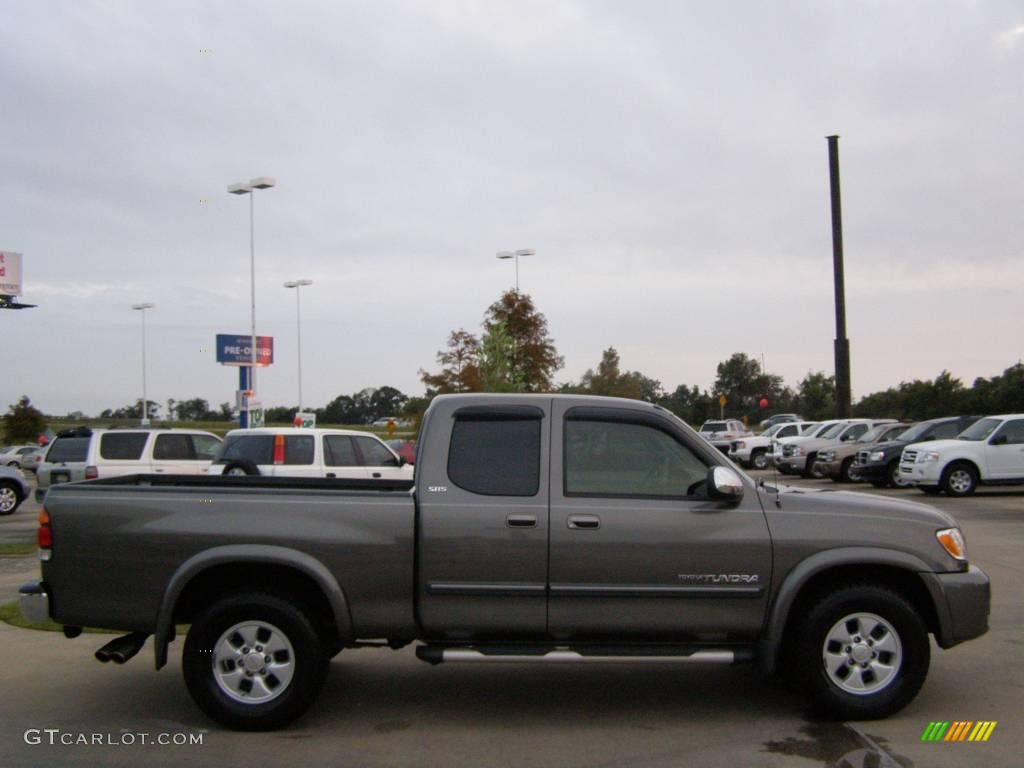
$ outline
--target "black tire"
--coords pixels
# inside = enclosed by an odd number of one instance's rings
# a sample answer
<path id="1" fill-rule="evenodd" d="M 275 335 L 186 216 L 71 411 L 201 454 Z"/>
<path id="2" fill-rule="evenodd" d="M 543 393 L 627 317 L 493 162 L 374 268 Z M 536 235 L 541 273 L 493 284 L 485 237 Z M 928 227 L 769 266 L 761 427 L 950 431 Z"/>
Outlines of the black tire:
<path id="1" fill-rule="evenodd" d="M 0 515 L 9 515 L 14 513 L 25 498 L 21 495 L 20 487 L 13 482 L 4 480 L 6 481 L 0 481 Z"/>
<path id="2" fill-rule="evenodd" d="M 906 487 L 906 484 L 900 481 L 899 459 L 891 461 L 887 468 L 887 473 L 888 483 L 894 487 Z"/>
<path id="3" fill-rule="evenodd" d="M 234 460 L 224 467 L 223 475 L 246 476 L 257 476 L 261 474 L 258 467 L 254 462 L 248 460 Z"/>
<path id="4" fill-rule="evenodd" d="M 301 716 L 315 700 L 323 684 L 328 668 L 327 651 L 310 618 L 291 601 L 271 594 L 245 593 L 227 597 L 206 608 L 193 621 L 183 650 L 183 673 L 189 693 L 200 708 L 212 719 L 232 729 L 249 731 L 268 730 L 280 727 Z M 246 664 L 236 664 L 229 651 L 238 652 L 227 632 L 239 625 L 257 628 L 253 636 L 258 643 L 261 629 L 277 647 L 282 637 L 290 647 L 279 659 L 279 651 L 262 672 L 247 673 L 249 692 L 241 689 L 246 683 L 241 674 Z M 292 675 L 279 692 L 275 690 L 274 663 L 288 665 Z M 219 682 L 221 673 L 226 677 L 235 670 L 239 672 L 234 697 L 225 691 L 231 684 Z M 254 657 L 259 664 L 258 645 L 236 658 L 245 660 Z M 247 695 L 269 697 L 266 701 L 247 703 L 238 699 Z"/>
<path id="5" fill-rule="evenodd" d="M 917 486 L 919 490 L 928 495 L 938 495 L 941 490 L 939 486 L 924 485 L 922 486 Z"/>
<path id="6" fill-rule="evenodd" d="M 790 656 L 798 683 L 818 708 L 829 716 L 849 720 L 867 720 L 884 718 L 900 710 L 916 696 L 926 677 L 930 660 L 930 644 L 926 625 L 920 615 L 903 596 L 885 587 L 864 584 L 846 586 L 824 597 L 811 608 L 794 636 L 795 650 Z"/>
<path id="7" fill-rule="evenodd" d="M 821 477 L 820 473 L 815 472 L 814 466 L 817 460 L 817 453 L 809 453 L 803 471 L 801 472 L 801 476 L 808 479 L 817 478 Z"/>
<path id="8" fill-rule="evenodd" d="M 854 457 L 847 457 L 842 463 L 840 469 L 840 481 L 845 483 L 858 482 L 862 479 L 859 475 L 851 475 L 851 469 L 854 462 Z"/>
<path id="9" fill-rule="evenodd" d="M 950 497 L 964 497 L 973 494 L 978 484 L 978 472 L 973 466 L 965 462 L 954 462 L 943 471 L 939 487 Z"/>
<path id="10" fill-rule="evenodd" d="M 753 469 L 762 470 L 767 469 L 769 462 L 765 449 L 757 449 L 751 455 L 750 465 Z"/>

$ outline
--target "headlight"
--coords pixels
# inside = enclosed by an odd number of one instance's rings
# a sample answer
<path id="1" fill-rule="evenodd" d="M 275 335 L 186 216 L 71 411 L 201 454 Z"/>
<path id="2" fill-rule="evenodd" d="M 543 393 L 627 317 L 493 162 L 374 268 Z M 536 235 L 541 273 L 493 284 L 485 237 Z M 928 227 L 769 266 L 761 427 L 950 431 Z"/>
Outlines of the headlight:
<path id="1" fill-rule="evenodd" d="M 939 542 L 942 546 L 951 556 L 960 561 L 966 561 L 966 545 L 961 531 L 957 528 L 941 529 L 935 533 Z"/>
<path id="2" fill-rule="evenodd" d="M 798 446 L 795 446 L 792 451 L 792 456 L 803 456 L 805 452 L 803 448 Z"/>
<path id="3" fill-rule="evenodd" d="M 835 451 L 825 451 L 818 454 L 819 461 L 826 462 L 830 462 L 834 461 L 835 457 Z"/>
<path id="4" fill-rule="evenodd" d="M 746 445 L 744 441 L 738 441 L 735 445 L 735 450 L 740 450 L 745 449 Z"/>
<path id="5" fill-rule="evenodd" d="M 917 458 L 917 463 L 922 463 L 938 461 L 940 457 L 940 453 L 933 451 L 920 451 Z"/>
<path id="6" fill-rule="evenodd" d="M 874 451 L 869 454 L 869 460 L 875 462 L 881 461 L 884 459 L 885 453 L 884 451 Z"/>

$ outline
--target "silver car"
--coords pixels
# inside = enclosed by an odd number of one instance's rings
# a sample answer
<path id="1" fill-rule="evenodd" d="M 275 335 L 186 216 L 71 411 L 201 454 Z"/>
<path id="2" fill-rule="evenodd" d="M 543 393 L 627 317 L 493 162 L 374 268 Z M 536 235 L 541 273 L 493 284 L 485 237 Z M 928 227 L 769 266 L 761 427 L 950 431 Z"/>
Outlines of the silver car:
<path id="1" fill-rule="evenodd" d="M 6 466 L 0 466 L 0 515 L 8 515 L 13 513 L 29 494 L 29 486 L 22 476 L 16 469 Z"/>

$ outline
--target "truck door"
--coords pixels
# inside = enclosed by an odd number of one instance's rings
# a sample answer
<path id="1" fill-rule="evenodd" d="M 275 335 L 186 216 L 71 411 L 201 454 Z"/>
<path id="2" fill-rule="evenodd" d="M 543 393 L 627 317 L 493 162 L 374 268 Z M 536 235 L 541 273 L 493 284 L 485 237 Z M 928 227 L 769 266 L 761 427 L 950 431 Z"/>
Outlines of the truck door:
<path id="1" fill-rule="evenodd" d="M 551 512 L 549 630 L 557 639 L 593 639 L 634 637 L 639 640 L 739 641 L 752 639 L 762 626 L 771 574 L 771 547 L 765 515 L 752 482 L 739 502 L 709 499 L 703 491 L 709 467 L 716 463 L 713 446 L 705 445 L 675 420 L 652 409 L 576 406 L 570 401 L 555 400 L 553 414 Z"/>
<path id="2" fill-rule="evenodd" d="M 542 636 L 546 631 L 550 399 L 520 398 L 521 405 L 465 405 L 466 400 L 436 401 L 421 431 L 427 442 L 420 446 L 416 475 L 418 506 L 418 618 L 429 639 L 459 640 Z"/>

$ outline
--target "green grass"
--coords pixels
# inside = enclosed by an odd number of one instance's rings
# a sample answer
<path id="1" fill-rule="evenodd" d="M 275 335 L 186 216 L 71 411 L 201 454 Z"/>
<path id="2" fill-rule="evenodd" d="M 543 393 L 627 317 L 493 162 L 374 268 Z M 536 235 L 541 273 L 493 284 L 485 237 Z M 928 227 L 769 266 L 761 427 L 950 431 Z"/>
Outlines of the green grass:
<path id="1" fill-rule="evenodd" d="M 25 542 L 23 543 L 6 543 L 0 544 L 0 556 L 17 556 L 34 555 L 37 551 L 37 545 L 33 542 Z"/>
<path id="2" fill-rule="evenodd" d="M 0 620 L 17 627 L 28 629 L 51 631 L 62 631 L 62 626 L 49 619 L 40 624 L 30 622 L 21 612 L 18 602 L 15 601 L 7 604 L 0 605 Z"/>

